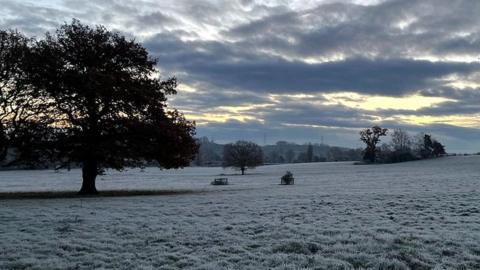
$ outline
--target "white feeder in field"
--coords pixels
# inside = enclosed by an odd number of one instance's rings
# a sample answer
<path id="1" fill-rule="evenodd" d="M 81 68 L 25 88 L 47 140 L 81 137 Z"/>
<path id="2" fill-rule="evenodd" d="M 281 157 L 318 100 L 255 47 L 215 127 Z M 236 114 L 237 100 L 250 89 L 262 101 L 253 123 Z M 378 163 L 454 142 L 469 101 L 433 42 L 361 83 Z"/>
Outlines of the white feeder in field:
<path id="1" fill-rule="evenodd" d="M 216 178 L 210 183 L 213 185 L 228 185 L 228 178 Z"/>
<path id="2" fill-rule="evenodd" d="M 294 183 L 294 179 L 293 174 L 289 171 L 287 171 L 281 178 L 281 185 L 293 185 Z"/>

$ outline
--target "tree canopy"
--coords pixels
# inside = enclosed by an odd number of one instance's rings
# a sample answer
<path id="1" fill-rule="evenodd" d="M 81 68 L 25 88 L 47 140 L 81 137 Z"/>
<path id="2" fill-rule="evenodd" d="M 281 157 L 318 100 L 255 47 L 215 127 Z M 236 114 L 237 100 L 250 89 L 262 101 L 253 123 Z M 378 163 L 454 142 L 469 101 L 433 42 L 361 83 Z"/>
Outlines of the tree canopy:
<path id="1" fill-rule="evenodd" d="M 244 141 L 238 141 L 235 143 L 227 144 L 224 146 L 223 161 L 223 167 L 230 167 L 239 168 L 244 176 L 246 168 L 254 168 L 258 166 L 263 164 L 263 152 L 260 146 L 252 142 Z"/>
<path id="2" fill-rule="evenodd" d="M 439 142 L 435 139 L 429 134 L 421 134 L 418 139 L 419 140 L 418 145 L 419 150 L 418 148 L 419 155 L 423 158 L 428 158 L 441 156 L 446 154 L 445 147 Z"/>
<path id="3" fill-rule="evenodd" d="M 39 117 L 34 109 L 37 105 L 33 104 L 31 96 L 35 94 L 25 83 L 25 76 L 24 65 L 28 59 L 29 45 L 32 42 L 20 33 L 15 31 L 0 31 L 0 161 L 5 160 L 9 149 L 17 142 L 18 135 L 21 131 L 26 132 L 23 123 L 31 120 L 35 117 Z M 14 160 L 9 162 L 13 164 Z"/>
<path id="4" fill-rule="evenodd" d="M 23 71 L 27 74 L 26 83 L 36 94 L 33 98 L 41 101 L 41 115 L 49 116 L 45 119 L 35 119 L 35 123 L 48 127 L 40 131 L 46 135 L 41 137 L 42 145 L 49 145 L 48 149 L 55 149 L 48 155 L 51 160 L 61 163 L 76 163 L 82 165 L 83 181 L 81 193 L 96 193 L 95 180 L 98 172 L 104 168 L 122 169 L 126 167 L 142 166 L 147 162 L 156 162 L 161 168 L 176 168 L 188 165 L 194 157 L 198 147 L 193 137 L 195 133 L 195 123 L 186 120 L 182 113 L 172 108 L 167 107 L 167 95 L 176 94 L 177 81 L 174 77 L 163 81 L 158 78 L 157 61 L 150 57 L 146 49 L 140 44 L 117 33 L 109 31 L 103 26 L 90 27 L 82 24 L 76 19 L 70 24 L 64 24 L 53 34 L 47 33 L 45 39 L 35 42 L 29 51 L 29 60 Z"/>
<path id="5" fill-rule="evenodd" d="M 361 131 L 360 132 L 360 136 L 361 136 L 360 140 L 364 142 L 366 145 L 366 147 L 364 151 L 364 155 L 363 159 L 370 162 L 375 162 L 377 153 L 377 145 L 380 141 L 380 137 L 385 136 L 386 136 L 388 129 L 379 127 L 380 126 L 373 126 L 372 128 L 368 128 Z"/>

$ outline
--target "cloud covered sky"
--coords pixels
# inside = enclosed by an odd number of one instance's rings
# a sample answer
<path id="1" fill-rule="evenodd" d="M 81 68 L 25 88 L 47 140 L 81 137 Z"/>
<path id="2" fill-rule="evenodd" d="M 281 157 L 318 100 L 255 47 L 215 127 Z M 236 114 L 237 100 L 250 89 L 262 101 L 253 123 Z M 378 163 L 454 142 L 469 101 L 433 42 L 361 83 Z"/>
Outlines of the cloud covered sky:
<path id="1" fill-rule="evenodd" d="M 176 76 L 181 83 L 179 94 L 171 99 L 172 105 L 183 111 L 189 119 L 197 121 L 198 136 L 207 136 L 221 142 L 245 139 L 263 143 L 265 134 L 269 144 L 282 139 L 297 142 L 320 142 L 322 135 L 327 144 L 354 147 L 362 146 L 357 137 L 359 129 L 377 124 L 390 128 L 401 127 L 413 133 L 429 131 L 446 144 L 448 151 L 480 152 L 480 1 L 462 0 L 319 1 L 255 0 L 161 0 L 114 0 L 92 1 L 56 0 L 25 1 L 17 0 L 0 0 L 0 28 L 13 28 L 41 38 L 46 31 L 52 31 L 61 24 L 75 17 L 88 24 L 101 24 L 141 41 L 159 61 L 158 67 L 163 77 Z"/>

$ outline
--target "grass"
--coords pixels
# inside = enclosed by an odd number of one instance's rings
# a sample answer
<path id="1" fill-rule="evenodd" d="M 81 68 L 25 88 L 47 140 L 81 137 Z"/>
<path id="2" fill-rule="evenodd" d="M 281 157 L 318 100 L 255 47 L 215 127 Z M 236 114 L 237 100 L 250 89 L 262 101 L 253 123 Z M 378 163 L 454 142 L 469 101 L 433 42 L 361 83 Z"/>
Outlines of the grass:
<path id="1" fill-rule="evenodd" d="M 448 157 L 439 159 L 382 166 L 353 166 L 348 162 L 280 165 L 259 167 L 255 176 L 228 176 L 231 186 L 212 186 L 209 182 L 223 172 L 221 168 L 187 168 L 181 171 L 160 171 L 148 168 L 143 172 L 109 173 L 98 185 L 102 192 L 98 197 L 128 193 L 131 197 L 82 198 L 76 194 L 78 181 L 67 181 L 72 177 L 80 178 L 69 173 L 58 174 L 56 180 L 49 171 L 31 173 L 23 171 L 0 173 L 2 192 L 51 187 L 60 190 L 73 190 L 65 195 L 69 199 L 0 200 L 0 269 L 192 269 L 196 270 L 217 269 L 275 270 L 298 269 L 360 269 L 387 270 L 480 269 L 480 188 L 478 184 L 478 168 L 480 157 Z M 279 186 L 279 179 L 286 170 L 292 171 L 296 182 L 294 186 Z M 156 189 L 159 194 L 172 196 L 133 196 L 137 194 L 153 195 Z M 202 192 L 179 196 L 174 195 L 193 192 L 187 190 L 198 190 Z M 133 191 L 138 187 L 147 191 Z"/>

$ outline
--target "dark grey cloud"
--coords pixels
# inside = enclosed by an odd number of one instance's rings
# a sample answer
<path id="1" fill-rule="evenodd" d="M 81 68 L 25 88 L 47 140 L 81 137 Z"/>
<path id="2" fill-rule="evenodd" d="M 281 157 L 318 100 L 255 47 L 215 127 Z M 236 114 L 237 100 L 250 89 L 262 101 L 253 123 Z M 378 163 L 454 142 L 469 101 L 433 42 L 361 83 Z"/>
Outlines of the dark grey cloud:
<path id="1" fill-rule="evenodd" d="M 209 89 L 208 91 L 200 90 L 194 93 L 183 93 L 180 91 L 177 96 L 170 97 L 176 105 L 186 109 L 199 111 L 210 111 L 215 109 L 219 106 L 239 106 L 255 104 L 265 104 L 270 102 L 269 97 L 252 92 L 244 91 L 240 92 L 236 91 L 223 91 L 220 89 Z"/>
<path id="2" fill-rule="evenodd" d="M 317 106 L 301 103 L 303 102 L 285 102 L 282 110 L 278 111 L 269 111 L 264 112 L 264 117 L 267 122 L 279 125 L 283 123 L 316 126 L 335 127 L 358 128 L 362 128 L 371 124 L 373 117 L 353 109 L 341 106 Z"/>
<path id="3" fill-rule="evenodd" d="M 377 5 L 365 6 L 346 3 L 335 3 L 319 5 L 313 8 L 300 11 L 287 11 L 283 14 L 273 14 L 229 30 L 225 34 L 261 48 L 269 48 L 285 55 L 301 57 L 323 56 L 327 57 L 332 54 L 342 54 L 346 56 L 367 56 L 381 58 L 393 58 L 430 55 L 443 56 L 451 54 L 475 53 L 478 49 L 478 35 L 480 26 L 480 18 L 475 15 L 480 9 L 480 2 L 467 0 L 461 1 L 436 0 L 424 1 L 410 0 L 412 1 L 394 0 L 396 1 L 386 1 Z"/>
<path id="4" fill-rule="evenodd" d="M 418 91 L 428 87 L 436 86 L 435 79 L 452 74 L 460 74 L 465 75 L 480 69 L 480 64 L 476 63 L 442 62 L 436 62 L 407 59 L 379 59 L 353 58 L 345 60 L 315 64 L 310 64 L 299 61 L 290 61 L 263 55 L 257 55 L 251 51 L 243 51 L 243 45 L 234 43 L 228 44 L 217 42 L 184 42 L 174 37 L 164 34 L 152 37 L 144 43 L 159 60 L 162 68 L 184 72 L 189 75 L 189 80 L 207 82 L 218 87 L 229 88 L 237 88 L 267 92 L 287 93 L 298 92 L 330 92 L 351 90 L 363 93 L 391 95 L 396 96 Z"/>
<path id="5" fill-rule="evenodd" d="M 0 28 L 13 28 L 38 37 L 75 17 L 88 24 L 101 24 L 141 41 L 159 61 L 158 67 L 163 77 L 174 76 L 197 91 L 181 93 L 171 100 L 172 104 L 188 112 L 202 113 L 229 112 L 223 107 L 257 105 L 250 111 L 240 111 L 252 119 L 244 122 L 232 121 L 199 125 L 199 134 L 216 135 L 226 140 L 263 138 L 263 133 L 268 133 L 270 138 L 285 139 L 299 142 L 317 140 L 321 134 L 330 138 L 330 143 L 346 146 L 359 144 L 356 132 L 361 127 L 381 124 L 391 127 L 403 127 L 415 132 L 424 131 L 437 133 L 456 149 L 462 149 L 468 140 L 478 140 L 478 129 L 464 127 L 460 128 L 442 123 L 418 126 L 388 119 L 398 119 L 402 115 L 424 115 L 434 117 L 461 115 L 473 117 L 479 112 L 480 90 L 475 84 L 458 89 L 452 86 L 450 77 L 475 83 L 479 80 L 480 30 L 480 1 L 462 0 L 400 0 L 374 1 L 370 5 L 346 0 L 310 1 L 296 1 L 239 0 L 225 1 L 201 0 L 129 1 L 116 0 L 94 1 L 54 0 L 26 1 L 0 0 Z M 373 111 L 336 104 L 327 104 L 321 93 L 332 93 L 346 91 L 372 95 L 401 97 L 413 93 L 426 96 L 447 98 L 455 100 L 416 110 L 391 110 L 381 109 Z M 476 142 L 467 145 L 480 149 L 480 145 Z M 295 94 L 313 94 L 298 99 Z"/>

